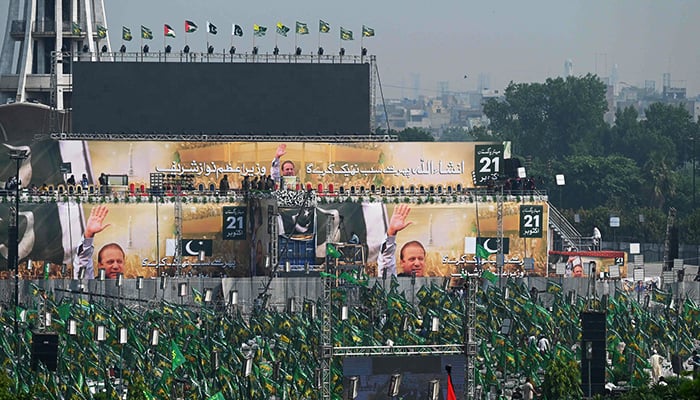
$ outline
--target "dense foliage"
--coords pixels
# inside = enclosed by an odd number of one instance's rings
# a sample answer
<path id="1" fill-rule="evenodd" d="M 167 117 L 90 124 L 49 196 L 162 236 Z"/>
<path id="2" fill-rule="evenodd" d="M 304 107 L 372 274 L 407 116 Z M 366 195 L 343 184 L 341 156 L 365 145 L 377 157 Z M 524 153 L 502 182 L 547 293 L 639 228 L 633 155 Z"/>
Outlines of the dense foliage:
<path id="1" fill-rule="evenodd" d="M 595 75 L 588 74 L 581 77 L 553 78 L 541 83 L 510 83 L 503 99 L 489 99 L 484 105 L 484 113 L 490 119 L 489 136 L 479 129 L 472 132 L 446 131 L 442 140 L 464 141 L 478 140 L 511 141 L 514 155 L 526 164 L 527 174 L 536 179 L 537 187 L 551 193 L 550 201 L 572 221 L 574 213 L 581 216 L 580 231 L 587 233 L 594 226 L 600 227 L 606 239 L 615 236 L 620 240 L 658 243 L 664 240 L 666 216 L 670 207 L 676 208 L 680 243 L 700 245 L 700 194 L 693 191 L 694 171 L 696 140 L 700 139 L 700 123 L 696 123 L 683 104 L 652 103 L 641 115 L 632 107 L 615 111 L 615 122 L 611 127 L 604 120 L 608 107 L 605 84 Z M 613 233 L 608 220 L 609 216 L 620 216 L 621 226 Z M 420 138 L 413 128 L 410 133 L 399 132 L 399 140 Z M 555 180 L 557 173 L 565 176 L 565 187 L 557 186 Z M 647 224 L 639 224 L 641 214 Z"/>

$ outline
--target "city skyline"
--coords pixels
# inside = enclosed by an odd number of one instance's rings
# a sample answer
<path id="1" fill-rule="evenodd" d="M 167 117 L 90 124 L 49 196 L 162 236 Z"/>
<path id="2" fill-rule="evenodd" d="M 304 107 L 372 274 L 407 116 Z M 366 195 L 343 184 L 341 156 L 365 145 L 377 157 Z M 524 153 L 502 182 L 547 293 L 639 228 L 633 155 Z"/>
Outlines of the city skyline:
<path id="1" fill-rule="evenodd" d="M 609 77 L 614 65 L 618 65 L 618 80 L 642 88 L 646 79 L 655 81 L 657 90 L 661 90 L 663 73 L 670 73 L 672 87 L 686 87 L 689 98 L 700 94 L 700 60 L 692 42 L 700 36 L 700 27 L 693 22 L 700 19 L 699 1 L 674 0 L 661 3 L 651 0 L 621 0 L 612 2 L 601 0 L 559 2 L 551 0 L 529 2 L 505 1 L 471 4 L 467 2 L 374 2 L 359 0 L 352 3 L 332 4 L 319 0 L 309 0 L 295 4 L 278 0 L 254 4 L 235 4 L 221 0 L 152 0 L 145 4 L 136 0 L 105 0 L 109 38 L 114 52 L 122 45 L 121 35 L 122 25 L 130 28 L 135 39 L 126 43 L 129 51 L 138 51 L 141 25 L 152 29 L 154 40 L 144 40 L 154 52 L 169 43 L 178 52 L 186 43 L 195 51 L 205 51 L 208 42 L 218 52 L 227 51 L 233 42 L 239 52 L 250 52 L 253 46 L 253 23 L 267 27 L 267 35 L 254 39 L 262 54 L 269 53 L 277 45 L 284 54 L 293 53 L 295 44 L 302 48 L 304 54 L 316 52 L 319 42 L 328 54 L 337 54 L 340 47 L 345 47 L 347 54 L 360 54 L 361 43 L 375 57 L 385 98 L 413 97 L 415 93 L 428 96 L 436 95 L 441 82 L 447 82 L 447 91 L 458 92 L 477 90 L 482 75 L 492 89 L 503 90 L 510 81 L 520 83 L 541 82 L 550 77 L 564 76 L 564 61 L 572 59 L 574 76 L 595 73 L 602 77 Z M 307 23 L 310 34 L 295 36 L 293 29 L 297 21 Z M 277 21 L 292 29 L 286 38 L 276 33 Z M 185 19 L 196 22 L 198 30 L 192 33 L 184 33 Z M 353 41 L 340 41 L 340 27 L 353 32 Z M 319 19 L 329 23 L 332 30 L 326 34 L 318 34 Z M 177 37 L 164 39 L 163 24 L 171 25 Z M 374 29 L 375 36 L 362 38 L 362 25 Z M 231 35 L 233 24 L 241 25 L 244 37 Z M 217 35 L 207 33 L 208 21 L 217 26 Z M 4 35 L 7 18 L 0 17 L 0 26 Z"/>

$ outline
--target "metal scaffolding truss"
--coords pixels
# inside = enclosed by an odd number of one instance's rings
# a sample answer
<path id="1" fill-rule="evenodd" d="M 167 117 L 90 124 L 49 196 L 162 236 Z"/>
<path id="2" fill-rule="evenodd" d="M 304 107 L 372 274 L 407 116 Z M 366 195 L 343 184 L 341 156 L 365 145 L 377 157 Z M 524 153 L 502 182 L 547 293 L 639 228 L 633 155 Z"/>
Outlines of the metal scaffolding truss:
<path id="1" fill-rule="evenodd" d="M 119 133 L 51 133 L 51 138 L 55 140 L 93 140 L 116 141 L 167 141 L 204 142 L 316 142 L 333 143 L 356 142 L 393 142 L 398 141 L 397 135 L 275 135 L 253 134 L 212 134 L 144 133 L 135 134 Z"/>
<path id="2" fill-rule="evenodd" d="M 464 344 L 459 344 L 435 345 L 418 345 L 396 346 L 369 346 L 347 347 L 333 347 L 333 356 L 392 356 L 431 355 L 439 355 L 464 354 Z"/>

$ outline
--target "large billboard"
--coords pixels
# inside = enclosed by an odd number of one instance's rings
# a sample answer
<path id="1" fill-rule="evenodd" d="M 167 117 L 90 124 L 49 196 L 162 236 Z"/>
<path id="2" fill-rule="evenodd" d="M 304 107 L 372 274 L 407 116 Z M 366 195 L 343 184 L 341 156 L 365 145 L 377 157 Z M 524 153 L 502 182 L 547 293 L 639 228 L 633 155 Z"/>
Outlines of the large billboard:
<path id="1" fill-rule="evenodd" d="M 308 135 L 353 135 L 366 136 L 370 134 L 370 63 L 291 63 L 193 62 L 189 63 L 169 62 L 81 62 L 73 63 L 72 101 L 73 113 L 72 133 L 133 134 L 169 134 L 241 135 Z"/>
<path id="2" fill-rule="evenodd" d="M 368 276 L 381 276 L 384 269 L 395 275 L 447 276 L 476 266 L 477 245 L 485 251 L 478 260 L 494 270 L 501 247 L 505 271 L 542 275 L 546 273 L 547 252 L 547 198 L 536 196 L 506 196 L 502 216 L 503 237 L 499 237 L 497 204 L 494 194 L 457 192 L 457 188 L 472 188 L 477 143 L 273 143 L 61 141 L 49 146 L 40 142 L 43 157 L 34 157 L 36 148 L 30 148 L 30 158 L 21 162 L 20 177 L 35 187 L 28 193 L 41 194 L 39 186 L 83 190 L 67 183 L 72 174 L 78 183 L 83 174 L 89 189 L 109 196 L 71 198 L 65 194 L 54 197 L 34 196 L 20 207 L 20 259 L 72 265 L 91 210 L 98 204 L 108 207 L 113 226 L 96 239 L 96 247 L 114 241 L 127 247 L 135 258 L 126 270 L 127 276 L 148 275 L 165 263 L 171 269 L 170 257 L 178 226 L 171 188 L 166 189 L 164 202 L 148 191 L 155 173 L 166 182 L 185 182 L 181 239 L 198 241 L 180 244 L 197 256 L 188 243 L 207 250 L 206 262 L 222 268 L 227 276 L 266 275 L 277 261 L 293 268 L 312 266 L 322 270 L 328 243 L 360 246 Z M 300 188 L 315 188 L 314 201 L 285 203 L 285 189 L 280 196 L 237 197 L 222 195 L 218 189 L 226 177 L 231 189 L 270 189 L 261 183 L 269 181 L 275 155 L 281 155 L 277 168 L 292 168 L 291 179 Z M 393 243 L 384 242 L 395 218 L 401 213 L 405 224 L 393 234 Z M 14 160 L 0 158 L 0 166 L 5 178 L 14 175 Z M 349 201 L 335 202 L 339 187 L 356 195 Z M 10 215 L 7 202 L 0 205 L 1 224 L 7 225 Z M 402 257 L 421 248 L 421 254 L 414 254 L 418 261 L 410 268 Z M 99 186 L 101 175 L 107 175 L 108 186 Z M 57 175 L 56 170 L 70 166 L 70 172 Z M 6 245 L 0 253 L 7 258 Z"/>

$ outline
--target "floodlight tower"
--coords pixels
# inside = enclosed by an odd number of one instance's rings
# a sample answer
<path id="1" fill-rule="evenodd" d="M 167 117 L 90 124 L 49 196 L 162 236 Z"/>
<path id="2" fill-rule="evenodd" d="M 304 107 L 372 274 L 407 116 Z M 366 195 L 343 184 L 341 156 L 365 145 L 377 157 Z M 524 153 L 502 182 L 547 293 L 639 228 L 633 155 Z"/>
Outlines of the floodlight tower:
<path id="1" fill-rule="evenodd" d="M 63 111 L 65 103 L 70 101 L 70 62 L 60 62 L 56 69 L 56 53 L 62 59 L 68 51 L 75 57 L 80 53 L 82 60 L 96 60 L 99 51 L 111 53 L 105 13 L 104 0 L 76 0 L 66 1 L 44 0 L 9 0 L 7 22 L 0 57 L 0 104 L 32 101 L 48 105 Z M 51 76 L 55 72 L 56 82 L 51 82 Z"/>

